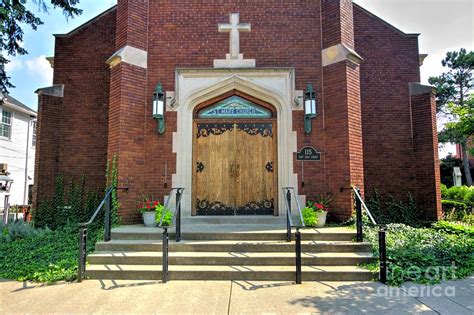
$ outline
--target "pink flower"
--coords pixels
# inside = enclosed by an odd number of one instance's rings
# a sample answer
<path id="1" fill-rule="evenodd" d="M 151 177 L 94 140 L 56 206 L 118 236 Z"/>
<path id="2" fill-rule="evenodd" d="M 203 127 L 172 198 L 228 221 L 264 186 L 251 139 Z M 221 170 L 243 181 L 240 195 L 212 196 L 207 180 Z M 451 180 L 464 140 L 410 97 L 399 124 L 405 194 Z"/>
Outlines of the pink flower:
<path id="1" fill-rule="evenodd" d="M 315 204 L 315 206 L 319 209 L 324 209 L 324 205 L 320 204 Z"/>

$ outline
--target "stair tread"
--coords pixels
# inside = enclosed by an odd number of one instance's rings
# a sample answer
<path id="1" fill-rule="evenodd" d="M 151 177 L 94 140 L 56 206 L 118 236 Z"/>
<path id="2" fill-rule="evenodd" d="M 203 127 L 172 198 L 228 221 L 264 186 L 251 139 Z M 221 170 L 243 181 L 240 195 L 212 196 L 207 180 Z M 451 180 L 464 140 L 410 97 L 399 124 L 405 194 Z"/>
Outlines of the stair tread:
<path id="1" fill-rule="evenodd" d="M 250 240 L 183 240 L 180 242 L 175 242 L 170 240 L 170 244 L 176 245 L 183 244 L 215 245 L 225 244 L 226 245 L 271 245 L 294 245 L 294 241 L 290 242 L 287 242 L 283 240 L 269 240 L 271 241 L 263 240 L 252 241 Z M 323 245 L 327 244 L 334 245 L 370 245 L 370 243 L 364 242 L 357 243 L 350 241 L 330 241 L 308 240 L 302 240 L 301 244 L 308 245 Z M 162 244 L 162 240 L 112 240 L 109 242 L 97 242 L 103 244 L 158 244 L 158 245 Z"/>
<path id="2" fill-rule="evenodd" d="M 198 272 L 295 272 L 295 266 L 269 266 L 247 265 L 169 265 L 169 271 Z M 121 271 L 125 272 L 130 271 L 145 271 L 158 272 L 162 270 L 162 265 L 136 265 L 114 264 L 93 264 L 87 266 L 87 271 Z M 302 272 L 322 272 L 326 273 L 335 272 L 372 273 L 368 270 L 357 266 L 302 266 Z"/>
<path id="3" fill-rule="evenodd" d="M 170 252 L 168 256 L 173 257 L 227 257 L 244 258 L 263 257 L 274 258 L 285 257 L 283 258 L 291 257 L 295 257 L 295 253 L 291 252 L 213 252 L 193 252 L 185 251 Z M 374 258 L 371 252 L 361 252 L 353 253 L 349 252 L 345 253 L 333 252 L 329 252 L 313 253 L 305 251 L 306 252 L 302 252 L 302 257 L 313 258 Z M 141 251 L 139 252 L 115 251 L 99 251 L 87 256 L 91 257 L 162 257 L 162 252 Z"/>
<path id="4" fill-rule="evenodd" d="M 227 224 L 215 224 L 211 225 L 207 224 L 194 224 L 190 225 L 182 226 L 182 232 L 184 235 L 190 233 L 204 233 L 217 234 L 221 233 L 230 234 L 249 234 L 253 233 L 274 234 L 279 234 L 286 235 L 286 227 L 280 225 L 270 224 L 247 224 L 243 225 Z M 130 226 L 123 226 L 112 229 L 112 234 L 155 234 L 161 234 L 163 230 L 156 227 L 145 227 L 142 225 L 134 225 Z M 323 228 L 304 228 L 300 230 L 302 234 L 341 234 L 356 235 L 356 231 L 346 227 L 327 227 Z M 174 230 L 174 228 L 169 230 L 170 232 Z"/>

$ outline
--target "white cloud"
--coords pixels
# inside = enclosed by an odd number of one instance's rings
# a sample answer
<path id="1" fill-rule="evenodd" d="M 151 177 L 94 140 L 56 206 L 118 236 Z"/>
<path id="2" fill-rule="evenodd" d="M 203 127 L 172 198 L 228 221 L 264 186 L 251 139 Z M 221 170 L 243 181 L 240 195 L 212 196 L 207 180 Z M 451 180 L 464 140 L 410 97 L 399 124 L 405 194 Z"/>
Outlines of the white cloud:
<path id="1" fill-rule="evenodd" d="M 25 61 L 26 68 L 30 76 L 36 77 L 43 82 L 42 84 L 46 86 L 51 85 L 53 80 L 53 70 L 50 65 L 45 56 L 41 54 L 41 56 Z"/>
<path id="2" fill-rule="evenodd" d="M 18 71 L 16 70 L 21 70 L 23 67 L 24 66 L 21 60 L 15 59 L 11 59 L 9 63 L 7 63 L 5 68 L 7 73 L 9 72 Z"/>

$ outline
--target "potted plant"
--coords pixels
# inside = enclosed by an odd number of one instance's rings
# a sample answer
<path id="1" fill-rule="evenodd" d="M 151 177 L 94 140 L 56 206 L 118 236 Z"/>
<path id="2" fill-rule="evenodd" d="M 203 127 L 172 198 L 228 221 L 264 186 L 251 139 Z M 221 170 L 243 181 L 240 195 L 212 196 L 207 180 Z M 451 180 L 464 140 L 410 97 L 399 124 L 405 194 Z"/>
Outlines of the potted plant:
<path id="1" fill-rule="evenodd" d="M 148 199 L 150 198 L 145 198 L 144 202 L 140 204 L 139 209 L 139 211 L 142 215 L 145 226 L 150 227 L 154 227 L 157 225 L 156 222 L 156 207 L 160 204 L 158 200 Z"/>
<path id="2" fill-rule="evenodd" d="M 155 206 L 156 220 L 156 224 L 160 224 L 161 218 L 163 214 L 163 211 L 165 211 L 164 218 L 163 216 L 163 220 L 160 225 L 165 227 L 171 225 L 172 219 L 173 216 L 171 211 L 163 205 L 159 203 Z"/>
<path id="3" fill-rule="evenodd" d="M 306 207 L 304 208 L 302 213 L 305 224 L 308 227 L 312 227 L 321 228 L 326 224 L 327 216 L 329 209 L 329 205 L 331 201 L 331 198 L 327 196 L 320 196 L 316 198 L 316 201 L 308 201 Z"/>

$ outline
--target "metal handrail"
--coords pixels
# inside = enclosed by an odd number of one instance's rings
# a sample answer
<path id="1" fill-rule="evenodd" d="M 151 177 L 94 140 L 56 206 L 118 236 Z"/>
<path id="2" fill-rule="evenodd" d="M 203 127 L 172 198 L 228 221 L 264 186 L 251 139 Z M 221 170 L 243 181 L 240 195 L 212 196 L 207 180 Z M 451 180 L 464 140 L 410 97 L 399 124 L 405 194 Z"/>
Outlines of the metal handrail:
<path id="1" fill-rule="evenodd" d="M 296 266 L 296 283 L 301 285 L 302 281 L 302 260 L 301 256 L 302 254 L 301 239 L 301 235 L 300 228 L 305 227 L 305 225 L 302 213 L 300 204 L 295 191 L 294 187 L 283 187 L 282 189 L 286 195 L 285 202 L 286 200 L 287 225 L 287 241 L 290 242 L 291 240 L 291 231 L 292 227 L 296 227 L 295 238 L 295 244 Z M 291 215 L 291 200 L 292 192 L 295 192 L 295 197 L 297 208 L 299 214 L 300 220 L 300 224 L 298 225 L 293 224 L 293 221 Z"/>
<path id="2" fill-rule="evenodd" d="M 356 187 L 357 186 L 352 186 L 352 188 L 355 194 L 360 201 L 363 208 L 366 212 L 368 216 L 374 225 L 377 225 L 377 223 L 361 196 L 360 192 L 360 188 Z"/>
<path id="3" fill-rule="evenodd" d="M 377 223 L 370 211 L 366 205 L 362 197 L 360 192 L 360 188 L 352 185 L 352 189 L 354 192 L 354 199 L 356 206 L 356 221 L 357 237 L 356 235 L 357 242 L 363 242 L 363 232 L 362 209 L 365 210 L 372 223 L 376 226 L 379 226 L 378 238 L 379 248 L 379 280 L 385 284 L 387 280 L 387 266 L 388 268 L 386 249 L 386 230 L 384 225 Z"/>
<path id="4" fill-rule="evenodd" d="M 285 200 L 286 208 L 288 217 L 287 217 L 290 222 L 290 226 L 293 227 L 300 228 L 305 227 L 304 221 L 303 217 L 300 203 L 298 199 L 295 194 L 295 199 L 299 216 L 300 218 L 300 224 L 298 225 L 293 224 L 293 221 L 291 215 L 291 191 L 295 191 L 294 187 L 283 187 L 282 190 L 283 190 L 287 197 Z"/>
<path id="5" fill-rule="evenodd" d="M 166 212 L 167 211 L 163 211 L 158 226 L 160 228 L 169 228 L 174 226 L 174 224 L 180 224 L 180 222 L 177 217 L 180 216 L 180 208 L 183 191 L 186 189 L 184 188 L 172 188 L 169 195 L 168 196 L 167 200 L 165 201 L 164 210 L 169 209 L 169 203 L 171 198 L 174 191 L 176 191 L 176 205 L 175 210 L 173 214 L 171 224 L 167 226 L 162 226 L 163 222 Z"/>
<path id="6" fill-rule="evenodd" d="M 169 278 L 169 263 L 168 259 L 169 255 L 169 243 L 168 228 L 172 228 L 175 222 L 176 228 L 175 232 L 176 236 L 176 242 L 181 242 L 181 201 L 183 193 L 185 188 L 172 188 L 165 203 L 158 227 L 163 229 L 162 254 L 162 282 L 164 283 L 168 282 Z M 176 204 L 174 213 L 173 213 L 170 225 L 163 226 L 163 221 L 165 216 L 168 209 L 169 203 L 174 191 L 176 194 Z"/>
<path id="7" fill-rule="evenodd" d="M 111 228 L 112 220 L 111 216 L 112 202 L 111 194 L 117 188 L 111 187 L 107 189 L 105 196 L 91 217 L 88 222 L 79 224 L 79 247 L 78 268 L 77 281 L 80 282 L 84 279 L 86 266 L 87 252 L 87 230 L 88 226 L 92 224 L 100 212 L 105 206 L 104 227 L 105 231 L 104 236 L 104 241 L 108 242 L 111 238 Z"/>

